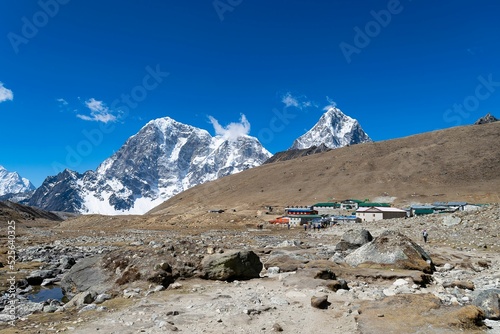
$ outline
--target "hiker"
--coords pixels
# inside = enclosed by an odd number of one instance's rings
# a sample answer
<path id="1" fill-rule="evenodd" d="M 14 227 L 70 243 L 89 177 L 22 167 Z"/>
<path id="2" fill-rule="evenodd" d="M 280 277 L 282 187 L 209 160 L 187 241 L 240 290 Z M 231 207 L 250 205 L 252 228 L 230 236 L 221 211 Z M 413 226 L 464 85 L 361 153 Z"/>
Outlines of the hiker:
<path id="1" fill-rule="evenodd" d="M 427 239 L 428 235 L 427 231 L 424 229 L 422 233 L 423 239 L 424 239 L 424 243 L 427 243 Z"/>

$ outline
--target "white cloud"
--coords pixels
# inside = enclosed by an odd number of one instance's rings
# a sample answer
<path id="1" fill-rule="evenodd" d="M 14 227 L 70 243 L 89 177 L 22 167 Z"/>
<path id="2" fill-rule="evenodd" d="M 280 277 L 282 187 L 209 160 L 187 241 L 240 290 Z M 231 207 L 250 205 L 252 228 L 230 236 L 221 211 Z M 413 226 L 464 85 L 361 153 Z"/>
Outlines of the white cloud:
<path id="1" fill-rule="evenodd" d="M 6 101 L 10 100 L 11 102 L 13 99 L 13 94 L 12 90 L 8 89 L 5 87 L 4 87 L 2 82 L 0 82 L 0 103 Z"/>
<path id="2" fill-rule="evenodd" d="M 282 101 L 285 105 L 286 108 L 291 107 L 299 107 L 299 103 L 297 99 L 292 96 L 291 93 L 287 93 L 282 97 Z"/>
<path id="3" fill-rule="evenodd" d="M 316 107 L 318 106 L 314 103 L 308 100 L 306 96 L 296 97 L 294 96 L 289 92 L 283 96 L 281 101 L 285 106 L 285 108 L 294 107 L 302 110 L 303 109 L 311 107 Z"/>
<path id="4" fill-rule="evenodd" d="M 55 100 L 60 103 L 62 105 L 67 106 L 68 104 L 68 103 L 65 99 L 61 98 L 59 98 Z"/>
<path id="5" fill-rule="evenodd" d="M 241 113 L 240 122 L 236 123 L 233 122 L 228 125 L 224 127 L 220 125 L 218 121 L 212 116 L 208 116 L 209 119 L 214 128 L 216 135 L 222 136 L 225 139 L 232 141 L 236 140 L 239 137 L 249 134 L 250 130 L 250 124 L 244 114 Z"/>
<path id="6" fill-rule="evenodd" d="M 324 107 L 324 110 L 328 110 L 332 108 L 336 108 L 337 107 L 337 103 L 332 99 L 327 96 L 326 95 L 326 99 L 328 103 L 328 105 Z"/>
<path id="7" fill-rule="evenodd" d="M 89 99 L 89 100 L 85 101 L 85 105 L 90 109 L 90 116 L 81 114 L 77 114 L 77 117 L 83 120 L 88 121 L 94 121 L 106 123 L 113 122 L 117 121 L 117 117 L 111 113 L 113 111 L 109 109 L 103 101 L 99 101 L 93 98 Z"/>

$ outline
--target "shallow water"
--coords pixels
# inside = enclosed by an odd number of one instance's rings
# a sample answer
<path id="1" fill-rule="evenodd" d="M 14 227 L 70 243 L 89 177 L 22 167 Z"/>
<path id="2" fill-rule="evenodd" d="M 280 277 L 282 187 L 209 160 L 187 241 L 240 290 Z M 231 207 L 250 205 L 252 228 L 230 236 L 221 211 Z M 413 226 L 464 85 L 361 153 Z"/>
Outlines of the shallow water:
<path id="1" fill-rule="evenodd" d="M 53 299 L 65 302 L 67 298 L 63 295 L 61 287 L 57 286 L 50 286 L 46 287 L 43 287 L 35 288 L 32 293 L 31 293 L 27 296 L 30 301 L 37 302 L 42 302 L 49 299 Z"/>

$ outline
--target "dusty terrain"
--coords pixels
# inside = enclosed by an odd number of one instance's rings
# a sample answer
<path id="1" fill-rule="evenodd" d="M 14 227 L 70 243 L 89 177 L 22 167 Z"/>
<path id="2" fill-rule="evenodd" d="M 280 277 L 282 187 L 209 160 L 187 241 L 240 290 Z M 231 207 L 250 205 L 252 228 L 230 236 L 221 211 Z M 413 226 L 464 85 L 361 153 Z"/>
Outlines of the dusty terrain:
<path id="1" fill-rule="evenodd" d="M 449 129 L 391 141 L 357 145 L 287 161 L 275 162 L 193 188 L 176 196 L 144 216 L 111 216 L 89 215 L 69 217 L 64 221 L 51 220 L 51 215 L 9 206 L 0 206 L 0 263 L 0 287 L 2 307 L 8 302 L 9 278 L 16 276 L 16 321 L 10 324 L 6 308 L 0 311 L 0 332 L 5 333 L 155 333 L 171 332 L 198 333 L 265 333 L 282 331 L 286 333 L 500 333 L 500 299 L 496 299 L 484 310 L 476 305 L 482 292 L 500 290 L 500 197 L 500 122 Z M 432 215 L 367 223 L 341 224 L 318 231 L 272 225 L 268 221 L 283 213 L 286 205 L 305 205 L 347 198 L 370 199 L 374 201 L 391 201 L 397 206 L 438 201 L 463 201 L 486 204 L 476 211 Z M 418 265 L 403 261 L 403 267 L 372 262 L 351 267 L 346 259 L 358 249 L 338 248 L 348 233 L 367 235 L 364 229 L 383 244 L 386 239 L 378 237 L 388 230 L 404 245 L 423 250 L 431 259 L 430 263 L 418 258 Z M 203 263 L 206 258 L 227 255 L 231 250 L 252 251 L 263 264 L 259 278 L 219 281 L 205 279 Z M 42 283 L 53 288 L 64 287 L 71 301 L 29 302 L 24 298 Z M 16 252 L 16 263 L 10 268 L 8 264 L 12 243 Z M 15 221 L 15 236 L 10 244 L 8 228 Z M 422 229 L 429 231 L 429 242 L 423 243 Z"/>
<path id="2" fill-rule="evenodd" d="M 180 277 L 164 291 L 155 290 L 156 284 L 139 279 L 115 285 L 107 291 L 114 297 L 97 306 L 101 309 L 81 311 L 82 306 L 52 313 L 38 312 L 17 320 L 14 327 L 5 324 L 1 328 L 4 333 L 158 333 L 178 331 L 188 333 L 260 333 L 277 332 L 280 328 L 286 333 L 415 333 L 500 333 L 500 324 L 491 320 L 487 326 L 470 326 L 459 319 L 470 317 L 470 311 L 463 308 L 471 305 L 474 291 L 455 287 L 444 288 L 444 283 L 454 280 L 470 283 L 476 291 L 486 287 L 500 288 L 500 242 L 498 238 L 500 219 L 499 205 L 494 204 L 475 212 L 453 213 L 456 225 L 446 225 L 443 215 L 391 220 L 367 224 L 343 224 L 319 231 L 305 231 L 301 228 L 288 228 L 266 224 L 262 230 L 255 227 L 269 216 L 256 210 L 243 212 L 211 213 L 204 211 L 193 212 L 188 216 L 153 215 L 124 217 L 83 216 L 62 222 L 36 221 L 18 222 L 19 230 L 16 241 L 19 251 L 35 245 L 49 248 L 55 245 L 70 252 L 71 247 L 80 247 L 106 249 L 103 254 L 128 254 L 148 268 L 161 261 L 176 261 L 169 253 L 176 252 L 178 261 L 195 261 L 214 251 L 236 249 L 254 249 L 264 263 L 269 260 L 272 251 L 286 252 L 310 259 L 291 272 L 272 273 L 264 268 L 259 279 L 228 282 Z M 417 284 L 419 279 L 416 272 L 367 268 L 353 268 L 335 263 L 331 258 L 343 234 L 350 229 L 368 229 L 374 237 L 388 229 L 399 231 L 421 245 L 429 254 L 439 270 L 434 273 L 432 282 L 424 286 Z M 337 278 L 346 281 L 350 289 L 333 291 L 327 287 L 329 281 L 314 278 L 315 272 L 330 268 Z M 45 265 L 39 262 L 17 262 L 17 276 L 28 275 L 31 270 Z M 326 310 L 311 307 L 311 297 L 325 296 L 331 304 Z M 429 243 L 423 244 L 420 233 L 425 227 L 429 232 Z M 0 268 L 2 283 L 6 280 L 6 268 Z M 407 281 L 401 288 L 398 278 Z"/>

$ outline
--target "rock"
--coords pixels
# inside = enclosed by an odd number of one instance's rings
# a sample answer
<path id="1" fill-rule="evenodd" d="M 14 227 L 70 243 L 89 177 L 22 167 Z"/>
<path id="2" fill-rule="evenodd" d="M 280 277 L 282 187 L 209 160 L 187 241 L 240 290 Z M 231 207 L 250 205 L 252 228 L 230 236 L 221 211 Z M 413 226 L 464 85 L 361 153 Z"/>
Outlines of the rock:
<path id="1" fill-rule="evenodd" d="M 229 251 L 225 253 L 209 255 L 204 258 L 201 263 L 201 277 L 206 279 L 231 281 L 234 280 L 243 280 L 255 278 L 259 278 L 259 275 L 263 267 L 259 257 L 252 251 L 237 251 Z"/>
<path id="2" fill-rule="evenodd" d="M 53 313 L 57 311 L 60 306 L 54 305 L 47 305 L 43 307 L 43 312 L 46 313 Z"/>
<path id="3" fill-rule="evenodd" d="M 328 297 L 326 294 L 325 296 L 317 297 L 313 296 L 312 298 L 311 296 L 311 306 L 315 308 L 322 309 L 327 309 L 331 303 L 329 302 L 328 301 Z"/>
<path id="4" fill-rule="evenodd" d="M 499 121 L 498 119 L 489 113 L 486 114 L 486 115 L 478 119 L 474 124 L 475 125 L 479 125 L 484 124 L 491 123 Z"/>
<path id="5" fill-rule="evenodd" d="M 85 305 L 93 303 L 95 299 L 95 294 L 90 291 L 85 291 L 75 295 L 69 302 L 64 305 L 64 308 L 67 309 L 71 307 L 75 307 L 79 308 Z"/>
<path id="6" fill-rule="evenodd" d="M 84 258 L 74 265 L 61 281 L 61 288 L 64 294 L 69 298 L 74 296 L 80 292 L 91 290 L 97 294 L 103 293 L 111 288 L 111 274 L 101 267 L 101 262 L 102 256 L 94 256 L 92 257 Z"/>
<path id="7" fill-rule="evenodd" d="M 0 323 L 3 322 L 10 322 L 14 320 L 15 320 L 15 316 L 13 317 L 12 315 L 8 314 L 6 314 L 0 313 Z"/>
<path id="8" fill-rule="evenodd" d="M 79 310 L 79 313 L 85 312 L 93 310 L 96 310 L 97 309 L 97 305 L 95 304 L 90 304 L 83 307 L 83 308 Z"/>
<path id="9" fill-rule="evenodd" d="M 278 267 L 280 268 L 280 272 L 288 272 L 297 271 L 297 269 L 303 267 L 304 262 L 296 259 L 294 259 L 286 255 L 283 255 L 279 256 L 274 256 L 270 258 L 266 261 L 265 266 L 266 268 L 273 267 Z"/>
<path id="10" fill-rule="evenodd" d="M 33 285 L 38 285 L 42 284 L 45 279 L 53 278 L 58 275 L 62 271 L 58 269 L 52 269 L 50 270 L 36 270 L 31 272 L 29 276 L 26 277 L 28 284 Z"/>
<path id="11" fill-rule="evenodd" d="M 336 275 L 329 269 L 324 269 L 317 272 L 314 277 L 316 279 L 330 280 L 334 280 L 336 279 Z"/>
<path id="12" fill-rule="evenodd" d="M 138 296 L 140 291 L 137 291 L 137 289 L 132 290 L 126 289 L 123 292 L 123 296 L 126 298 L 134 298 Z"/>
<path id="13" fill-rule="evenodd" d="M 331 280 L 333 281 L 328 281 L 326 285 L 327 288 L 332 291 L 335 292 L 342 289 L 345 290 L 349 290 L 349 288 L 346 281 L 344 280 Z"/>
<path id="14" fill-rule="evenodd" d="M 392 284 L 397 287 L 407 285 L 410 283 L 407 280 L 403 279 L 398 279 Z"/>
<path id="15" fill-rule="evenodd" d="M 349 230 L 343 234 L 340 242 L 336 246 L 336 251 L 344 251 L 358 248 L 367 243 L 373 240 L 373 238 L 369 231 L 362 229 L 364 230 Z"/>
<path id="16" fill-rule="evenodd" d="M 484 313 L 485 319 L 496 320 L 500 320 L 500 289 L 489 289 L 480 292 L 473 301 L 473 304 L 480 308 Z"/>
<path id="17" fill-rule="evenodd" d="M 60 259 L 59 264 L 60 262 L 60 268 L 66 270 L 71 269 L 71 268 L 76 262 L 74 258 L 70 256 L 64 256 L 64 257 Z"/>
<path id="18" fill-rule="evenodd" d="M 448 227 L 457 225 L 461 223 L 461 219 L 462 218 L 449 215 L 450 216 L 445 216 L 443 219 L 443 225 L 448 226 Z"/>
<path id="19" fill-rule="evenodd" d="M 21 318 L 19 317 L 24 317 L 31 314 L 36 313 L 42 312 L 44 307 L 43 303 L 42 303 L 26 302 L 28 303 L 23 303 L 18 305 L 16 308 L 16 314 L 15 312 L 16 317 Z"/>
<path id="20" fill-rule="evenodd" d="M 99 294 L 95 299 L 94 303 L 96 304 L 100 304 L 107 300 L 109 300 L 113 297 L 111 295 L 104 293 L 103 294 Z"/>
<path id="21" fill-rule="evenodd" d="M 172 284 L 168 287 L 171 289 L 179 289 L 183 287 L 184 286 L 180 283 L 176 282 Z"/>
<path id="22" fill-rule="evenodd" d="M 275 323 L 272 328 L 273 328 L 273 331 L 278 332 L 282 332 L 283 330 L 282 326 L 280 324 L 276 323 Z"/>
<path id="23" fill-rule="evenodd" d="M 299 247 L 300 245 L 300 241 L 298 240 L 286 240 L 280 243 L 281 244 L 276 245 L 276 248 L 280 248 L 295 247 Z"/>
<path id="24" fill-rule="evenodd" d="M 267 270 L 268 275 L 276 275 L 280 273 L 280 267 L 276 267 L 278 266 L 274 267 L 268 267 Z"/>
<path id="25" fill-rule="evenodd" d="M 443 283 L 443 287 L 447 288 L 451 288 L 456 287 L 460 289 L 463 289 L 474 290 L 474 283 L 469 281 L 465 281 L 453 280 L 455 281 Z"/>
<path id="26" fill-rule="evenodd" d="M 400 269 L 419 270 L 427 273 L 431 273 L 435 270 L 430 257 L 420 246 L 402 234 L 396 231 L 386 230 L 379 236 L 372 241 L 362 246 L 346 256 L 345 261 L 350 265 L 356 267 L 360 266 L 365 267 L 391 269 Z"/>
<path id="27" fill-rule="evenodd" d="M 60 279 L 58 278 L 48 278 L 44 279 L 42 283 L 39 285 L 44 286 L 51 285 L 56 282 L 60 281 Z"/>

